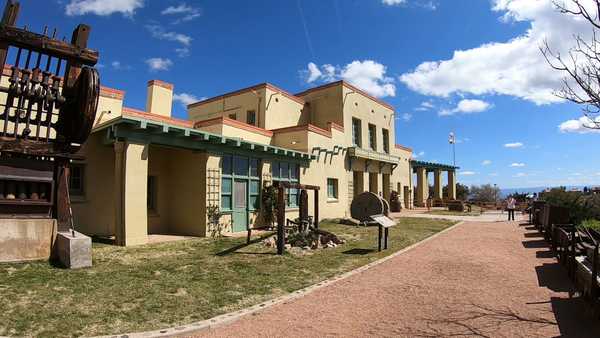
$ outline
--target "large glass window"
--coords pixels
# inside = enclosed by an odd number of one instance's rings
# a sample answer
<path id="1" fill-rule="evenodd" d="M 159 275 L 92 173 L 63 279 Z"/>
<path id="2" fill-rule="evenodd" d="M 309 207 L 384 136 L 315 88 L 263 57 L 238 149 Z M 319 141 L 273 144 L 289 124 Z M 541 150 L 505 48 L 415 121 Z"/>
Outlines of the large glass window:
<path id="1" fill-rule="evenodd" d="M 242 203 L 239 205 L 248 205 L 248 210 L 255 210 L 260 208 L 260 182 L 259 169 L 260 163 L 258 159 L 238 156 L 223 155 L 221 161 L 221 170 L 222 174 L 221 185 L 221 209 L 224 211 L 231 211 L 234 200 L 241 202 L 238 198 L 247 199 L 247 203 Z M 235 181 L 248 181 L 248 192 L 234 191 L 233 187 Z"/>
<path id="2" fill-rule="evenodd" d="M 362 147 L 361 140 L 361 122 L 359 119 L 353 118 L 352 121 L 352 141 L 354 146 Z"/>
<path id="3" fill-rule="evenodd" d="M 273 184 L 275 185 L 281 182 L 299 183 L 299 168 L 298 164 L 286 162 L 272 161 L 272 168 Z M 299 189 L 286 189 L 285 194 L 286 203 L 288 207 L 297 207 L 299 199 Z"/>
<path id="4" fill-rule="evenodd" d="M 384 152 L 389 154 L 390 150 L 389 149 L 389 131 L 386 129 L 382 129 L 383 147 Z"/>
<path id="5" fill-rule="evenodd" d="M 376 128 L 376 126 L 372 124 L 369 124 L 368 127 L 369 144 L 369 148 L 373 150 L 377 150 Z"/>

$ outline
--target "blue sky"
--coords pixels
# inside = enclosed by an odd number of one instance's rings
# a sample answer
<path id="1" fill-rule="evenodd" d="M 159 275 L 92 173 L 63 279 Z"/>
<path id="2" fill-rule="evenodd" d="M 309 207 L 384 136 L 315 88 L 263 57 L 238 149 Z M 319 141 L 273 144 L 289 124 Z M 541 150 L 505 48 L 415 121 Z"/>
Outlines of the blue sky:
<path id="1" fill-rule="evenodd" d="M 551 92 L 559 88 L 561 76 L 546 65 L 538 50 L 545 38 L 558 50 L 568 50 L 571 33 L 587 33 L 587 27 L 555 11 L 548 0 L 272 0 L 246 1 L 152 0 L 21 0 L 22 8 L 19 24 L 41 32 L 43 24 L 57 27 L 60 35 L 69 37 L 71 28 L 82 22 L 94 27 L 89 46 L 101 52 L 100 70 L 103 85 L 126 90 L 126 106 L 144 109 L 147 79 L 159 79 L 174 83 L 178 100 L 173 107 L 177 117 L 186 117 L 183 103 L 264 82 L 270 82 L 293 93 L 332 80 L 345 79 L 382 98 L 396 108 L 396 142 L 413 148 L 418 159 L 451 163 L 448 132 L 457 133 L 457 163 L 461 168 L 458 181 L 469 184 L 495 183 L 504 188 L 550 185 L 600 184 L 600 158 L 597 154 L 600 135 L 581 128 L 579 107 L 559 101 Z"/>

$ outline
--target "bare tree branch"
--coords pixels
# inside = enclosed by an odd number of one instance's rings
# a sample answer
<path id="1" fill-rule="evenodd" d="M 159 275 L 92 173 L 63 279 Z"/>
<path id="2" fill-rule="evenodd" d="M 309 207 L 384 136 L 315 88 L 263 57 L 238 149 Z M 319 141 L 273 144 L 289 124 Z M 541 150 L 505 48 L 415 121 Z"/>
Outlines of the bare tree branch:
<path id="1" fill-rule="evenodd" d="M 540 50 L 550 67 L 565 74 L 562 88 L 553 93 L 558 97 L 572 102 L 582 106 L 583 115 L 590 123 L 581 123 L 585 128 L 600 129 L 600 47 L 597 32 L 600 28 L 600 0 L 592 0 L 594 6 L 587 5 L 581 0 L 553 0 L 553 4 L 560 13 L 581 17 L 589 23 L 592 35 L 590 42 L 578 34 L 574 36 L 574 46 L 568 52 L 566 57 L 557 52 L 553 51 L 546 40 Z"/>

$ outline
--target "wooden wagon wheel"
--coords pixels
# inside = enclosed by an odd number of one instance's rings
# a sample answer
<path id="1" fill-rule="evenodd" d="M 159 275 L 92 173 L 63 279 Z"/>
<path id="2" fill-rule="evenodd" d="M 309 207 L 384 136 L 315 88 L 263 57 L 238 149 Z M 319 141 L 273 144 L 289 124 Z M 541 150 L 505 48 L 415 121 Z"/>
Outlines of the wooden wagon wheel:
<path id="1" fill-rule="evenodd" d="M 59 134 L 65 137 L 67 142 L 83 144 L 88 138 L 94 123 L 100 94 L 100 85 L 99 74 L 96 69 L 88 67 L 83 67 L 73 92 L 73 97 L 67 98 L 68 102 L 61 110 L 61 117 L 65 118 L 59 122 Z"/>

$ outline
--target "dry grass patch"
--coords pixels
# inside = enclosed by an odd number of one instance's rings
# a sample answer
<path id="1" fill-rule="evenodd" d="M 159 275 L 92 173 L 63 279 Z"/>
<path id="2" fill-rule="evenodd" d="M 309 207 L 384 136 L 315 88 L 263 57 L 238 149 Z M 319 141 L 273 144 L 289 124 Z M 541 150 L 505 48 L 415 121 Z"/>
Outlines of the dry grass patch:
<path id="1" fill-rule="evenodd" d="M 45 262 L 0 265 L 0 335 L 35 336 L 53 337 L 60 336 L 91 336 L 150 330 L 190 323 L 249 306 L 299 289 L 371 262 L 430 236 L 455 223 L 450 221 L 404 218 L 391 231 L 391 249 L 381 253 L 376 252 L 377 227 L 357 227 L 335 224 L 322 224 L 322 228 L 344 237 L 349 242 L 336 248 L 318 250 L 311 255 L 295 256 L 291 255 L 277 256 L 274 248 L 265 247 L 258 237 L 253 245 L 244 246 L 245 238 L 225 238 L 221 240 L 196 239 L 126 248 L 97 244 L 93 248 L 94 267 L 89 269 L 70 271 L 55 268 Z"/>

